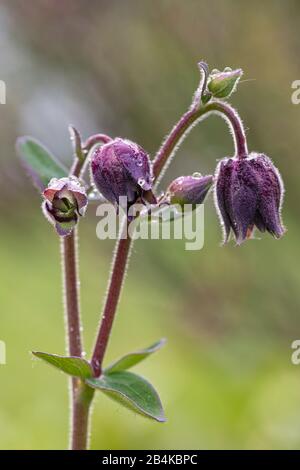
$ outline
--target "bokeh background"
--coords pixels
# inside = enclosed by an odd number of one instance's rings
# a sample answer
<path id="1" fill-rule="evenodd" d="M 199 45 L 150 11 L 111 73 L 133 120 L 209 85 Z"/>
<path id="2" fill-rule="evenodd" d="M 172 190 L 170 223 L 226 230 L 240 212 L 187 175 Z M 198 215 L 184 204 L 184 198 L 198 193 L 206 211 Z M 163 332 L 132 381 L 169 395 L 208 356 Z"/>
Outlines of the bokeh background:
<path id="1" fill-rule="evenodd" d="M 14 148 L 16 136 L 30 134 L 39 139 L 68 164 L 72 161 L 67 125 L 71 122 L 85 136 L 102 131 L 114 136 L 125 136 L 139 143 L 153 155 L 167 132 L 188 106 L 198 81 L 197 61 L 205 59 L 212 68 L 241 67 L 246 74 L 231 102 L 238 108 L 247 128 L 250 148 L 270 155 L 281 171 L 287 188 L 283 216 L 289 231 L 280 242 L 267 235 L 236 248 L 233 243 L 220 248 L 221 232 L 211 196 L 205 207 L 205 245 L 201 251 L 186 252 L 181 241 L 145 241 L 136 243 L 107 356 L 111 360 L 126 352 L 149 345 L 160 337 L 168 337 L 168 344 L 164 349 L 137 367 L 136 371 L 149 378 L 159 391 L 166 410 L 168 422 L 162 426 L 134 415 L 100 394 L 94 406 L 92 444 L 93 449 L 249 449 L 294 449 L 300 447 L 300 367 L 291 364 L 291 342 L 300 338 L 299 201 L 299 143 L 300 107 L 291 103 L 291 82 L 300 78 L 299 29 L 300 3 L 296 0 L 272 0 L 245 2 L 230 0 L 59 0 L 1 1 L 0 12 L 0 77 L 7 85 L 7 103 L 0 106 L 1 121 L 0 196 L 1 219 L 0 242 L 0 338 L 7 346 L 7 365 L 0 367 L 0 448 L 5 449 L 42 449 L 65 448 L 67 443 L 68 399 L 66 377 L 34 359 L 29 355 L 32 349 L 64 354 L 64 328 L 60 287 L 59 244 L 54 232 L 41 215 L 40 198 L 21 169 Z M 81 225 L 81 286 L 86 352 L 90 352 L 105 290 L 114 242 L 97 240 L 95 206 L 91 206 Z M 232 142 L 224 122 L 217 117 L 212 117 L 193 130 L 173 161 L 162 183 L 162 188 L 177 176 L 197 171 L 212 173 L 219 158 L 232 154 Z"/>

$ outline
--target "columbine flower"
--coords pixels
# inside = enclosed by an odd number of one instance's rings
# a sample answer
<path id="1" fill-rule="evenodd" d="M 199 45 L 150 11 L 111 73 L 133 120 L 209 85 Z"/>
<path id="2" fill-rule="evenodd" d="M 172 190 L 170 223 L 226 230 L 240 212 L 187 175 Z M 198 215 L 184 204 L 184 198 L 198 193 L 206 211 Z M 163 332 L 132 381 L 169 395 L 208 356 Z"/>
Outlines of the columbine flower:
<path id="1" fill-rule="evenodd" d="M 88 201 L 85 189 L 84 188 L 76 177 L 69 177 L 58 179 L 55 178 L 50 181 L 48 186 L 43 193 L 44 201 L 42 207 L 46 218 L 55 226 L 57 233 L 61 236 L 65 236 L 71 233 L 78 221 L 79 216 L 84 216 Z"/>
<path id="2" fill-rule="evenodd" d="M 203 203 L 208 192 L 213 182 L 213 177 L 210 175 L 206 176 L 202 176 L 199 174 L 195 174 L 192 176 L 183 176 L 179 177 L 172 182 L 169 186 L 166 192 L 166 199 L 172 204 L 178 204 L 182 206 L 186 204 L 196 205 Z"/>
<path id="3" fill-rule="evenodd" d="M 228 241 L 231 229 L 235 236 L 237 243 L 240 244 L 246 239 L 251 237 L 255 225 L 262 232 L 267 231 L 276 238 L 280 238 L 285 232 L 280 215 L 283 198 L 284 188 L 280 174 L 268 157 L 262 154 L 252 153 L 245 158 L 226 158 L 221 161 L 217 167 L 216 178 L 215 200 L 217 209 L 224 229 L 224 242 Z"/>
<path id="4" fill-rule="evenodd" d="M 126 139 L 117 138 L 112 141 L 102 146 L 95 149 L 91 157 L 91 169 L 94 182 L 97 188 L 107 200 L 118 206 L 120 197 L 127 197 L 128 205 L 134 204 L 138 198 L 145 199 L 152 188 L 152 176 L 150 162 L 148 154 L 138 145 Z"/>

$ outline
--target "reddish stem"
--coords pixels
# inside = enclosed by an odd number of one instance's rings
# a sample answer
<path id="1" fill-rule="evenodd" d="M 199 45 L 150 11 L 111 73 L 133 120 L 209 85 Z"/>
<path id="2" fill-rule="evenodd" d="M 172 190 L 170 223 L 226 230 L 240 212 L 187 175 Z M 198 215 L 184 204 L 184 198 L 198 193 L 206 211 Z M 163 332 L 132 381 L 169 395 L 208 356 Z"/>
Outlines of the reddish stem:
<path id="1" fill-rule="evenodd" d="M 80 322 L 79 303 L 77 279 L 77 275 L 76 242 L 76 229 L 74 229 L 70 235 L 62 238 L 63 275 L 64 280 L 65 304 L 65 309 L 67 318 L 68 342 L 68 355 L 81 357 L 82 353 L 81 328 Z"/>
<path id="2" fill-rule="evenodd" d="M 76 243 L 77 229 L 74 229 L 72 233 L 62 239 L 61 247 L 63 264 L 64 296 L 68 345 L 67 352 L 68 356 L 82 357 L 82 350 L 81 327 L 79 304 L 77 261 L 77 248 Z M 72 377 L 71 382 L 70 398 L 71 406 L 71 417 L 70 448 L 73 450 L 87 449 L 88 431 L 88 422 L 90 402 L 92 398 L 92 394 L 88 392 L 88 388 L 80 379 Z"/>
<path id="3" fill-rule="evenodd" d="M 82 347 L 80 314 L 78 286 L 77 246 L 77 229 L 74 229 L 72 233 L 62 239 L 62 257 L 64 288 L 64 298 L 66 318 L 68 349 L 68 356 L 83 357 Z M 87 448 L 88 442 L 88 435 L 89 415 L 90 405 L 93 397 L 94 391 L 85 384 L 82 380 L 73 377 L 71 380 L 72 387 L 70 392 L 71 412 L 70 448 L 73 450 L 82 450 Z M 77 149 L 73 165 L 70 172 L 70 176 L 80 177 L 84 168 L 85 161 L 81 157 L 83 154 L 78 147 Z M 109 136 L 102 135 L 93 136 L 87 140 L 87 144 L 92 146 L 93 142 L 101 140 L 102 142 L 111 140 Z"/>
<path id="4" fill-rule="evenodd" d="M 215 100 L 201 107 L 195 105 L 196 100 L 200 98 L 196 96 L 190 109 L 185 113 L 174 127 L 169 135 L 159 150 L 153 162 L 153 172 L 155 181 L 160 176 L 166 164 L 171 158 L 179 144 L 197 121 L 213 112 L 217 112 L 228 121 L 233 131 L 233 135 L 236 151 L 236 155 L 241 158 L 247 154 L 247 147 L 244 129 L 237 112 L 227 103 Z M 102 369 L 102 364 L 108 343 L 119 299 L 130 252 L 131 239 L 128 237 L 119 239 L 114 257 L 111 277 L 109 281 L 108 289 L 100 324 L 99 330 L 94 349 L 91 362 L 93 367 L 95 376 L 100 376 Z"/>
<path id="5" fill-rule="evenodd" d="M 217 113 L 228 122 L 231 128 L 235 147 L 235 153 L 237 157 L 244 158 L 248 153 L 246 138 L 242 122 L 236 110 L 226 102 L 214 100 L 199 108 L 191 106 L 191 109 L 186 112 L 175 125 L 157 153 L 153 162 L 153 174 L 156 179 L 161 175 L 166 165 L 171 159 L 179 145 L 183 140 L 196 122 L 206 117 L 212 113 Z"/>
<path id="6" fill-rule="evenodd" d="M 83 146 L 83 148 L 85 151 L 89 151 L 93 146 L 99 143 L 100 144 L 104 144 L 109 142 L 113 139 L 108 136 L 104 134 L 96 134 L 91 136 L 86 140 L 86 141 Z"/>
<path id="7" fill-rule="evenodd" d="M 129 256 L 131 243 L 131 239 L 128 234 L 128 222 L 123 224 L 122 235 L 119 239 L 117 245 L 113 261 L 112 270 L 112 274 L 110 279 L 106 298 L 100 324 L 99 330 L 92 357 L 91 363 L 96 377 L 101 374 L 102 364 L 103 359 L 108 343 L 119 299 L 126 270 L 127 263 Z"/>

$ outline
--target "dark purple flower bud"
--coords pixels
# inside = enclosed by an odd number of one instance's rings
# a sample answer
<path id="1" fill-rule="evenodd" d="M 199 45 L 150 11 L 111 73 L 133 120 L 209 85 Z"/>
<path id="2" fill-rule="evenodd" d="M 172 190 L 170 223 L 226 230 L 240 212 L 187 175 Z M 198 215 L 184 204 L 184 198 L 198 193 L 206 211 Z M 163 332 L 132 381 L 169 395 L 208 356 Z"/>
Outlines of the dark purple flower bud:
<path id="1" fill-rule="evenodd" d="M 276 238 L 280 238 L 284 234 L 285 230 L 281 218 L 281 209 L 284 191 L 283 183 L 279 172 L 268 157 L 262 154 L 252 153 L 245 158 L 240 159 L 234 158 L 226 158 L 221 161 L 217 167 L 216 176 L 215 201 L 216 205 L 224 231 L 224 242 L 228 241 L 231 229 L 235 236 L 237 244 L 241 244 L 244 240 L 251 237 L 255 225 L 262 232 L 267 231 Z"/>
<path id="2" fill-rule="evenodd" d="M 55 226 L 57 233 L 61 236 L 66 236 L 71 233 L 78 221 L 79 216 L 83 216 L 87 206 L 88 200 L 85 189 L 77 178 L 72 176 L 70 177 L 58 179 L 54 178 L 50 181 L 48 186 L 43 193 L 44 201 L 42 207 L 46 218 Z"/>
<path id="3" fill-rule="evenodd" d="M 91 157 L 91 168 L 94 182 L 97 188 L 107 200 L 111 202 L 115 205 L 119 205 L 119 197 L 127 197 L 128 206 L 135 203 L 138 198 L 147 199 L 147 194 L 151 194 L 152 182 L 152 175 L 150 162 L 148 154 L 138 145 L 126 139 L 117 138 L 102 146 L 95 149 Z"/>
<path id="4" fill-rule="evenodd" d="M 172 204 L 178 204 L 182 206 L 189 204 L 193 205 L 202 204 L 212 185 L 213 181 L 213 176 L 210 175 L 204 176 L 195 173 L 193 176 L 183 176 L 179 177 L 172 182 L 169 186 L 166 192 L 166 197 L 168 201 Z"/>

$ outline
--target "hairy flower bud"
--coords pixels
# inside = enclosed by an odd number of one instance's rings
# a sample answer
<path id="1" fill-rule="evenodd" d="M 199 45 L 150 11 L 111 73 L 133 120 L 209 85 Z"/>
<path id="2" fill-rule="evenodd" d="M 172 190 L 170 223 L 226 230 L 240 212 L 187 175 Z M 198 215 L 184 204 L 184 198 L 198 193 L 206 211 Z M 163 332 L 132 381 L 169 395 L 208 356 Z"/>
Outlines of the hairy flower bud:
<path id="1" fill-rule="evenodd" d="M 138 145 L 126 139 L 117 138 L 102 146 L 95 149 L 91 157 L 91 169 L 94 182 L 97 188 L 107 200 L 118 206 L 120 197 L 127 197 L 128 205 L 134 204 L 139 197 L 143 200 L 152 187 L 152 176 L 150 162 L 148 154 Z"/>
<path id="2" fill-rule="evenodd" d="M 44 201 L 42 207 L 46 218 L 55 226 L 57 233 L 61 236 L 65 236 L 71 233 L 78 221 L 79 216 L 84 216 L 88 201 L 85 189 L 84 189 L 77 177 L 67 177 L 59 179 L 54 178 L 50 181 L 48 186 L 43 193 Z"/>
<path id="3" fill-rule="evenodd" d="M 216 98 L 222 99 L 227 98 L 235 91 L 237 84 L 243 73 L 242 69 L 232 70 L 227 68 L 222 72 L 211 73 L 208 83 L 208 89 L 212 95 Z"/>
<path id="4" fill-rule="evenodd" d="M 213 178 L 211 175 L 203 176 L 199 174 L 195 174 L 192 176 L 183 176 L 179 177 L 172 182 L 169 186 L 166 192 L 166 197 L 171 204 L 178 204 L 182 206 L 186 204 L 190 204 L 194 206 L 203 203 L 208 192 L 211 187 L 213 182 Z"/>
<path id="5" fill-rule="evenodd" d="M 231 158 L 226 158 L 221 161 L 217 167 L 216 178 L 215 200 L 217 209 L 224 229 L 224 241 L 228 241 L 231 229 L 235 236 L 237 243 L 240 244 L 246 239 L 251 237 L 255 225 L 262 232 L 267 231 L 276 238 L 280 238 L 284 234 L 285 230 L 283 226 L 280 213 L 282 204 L 284 191 L 282 179 L 278 171 L 268 157 L 262 154 L 252 153 L 243 159 Z"/>

